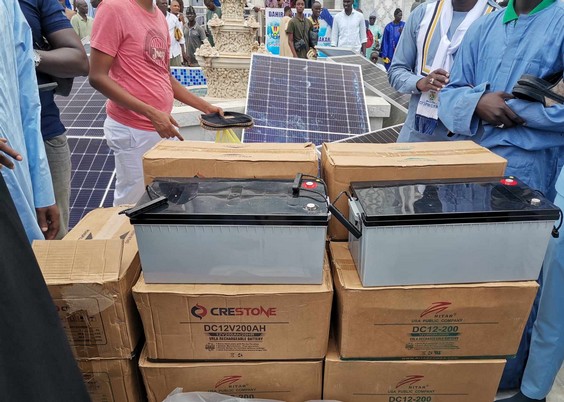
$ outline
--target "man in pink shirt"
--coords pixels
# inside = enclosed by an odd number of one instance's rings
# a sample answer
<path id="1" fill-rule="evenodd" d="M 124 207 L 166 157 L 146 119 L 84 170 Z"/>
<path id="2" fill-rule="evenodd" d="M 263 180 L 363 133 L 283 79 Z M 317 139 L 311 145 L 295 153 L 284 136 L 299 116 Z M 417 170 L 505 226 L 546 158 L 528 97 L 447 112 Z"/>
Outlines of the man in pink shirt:
<path id="1" fill-rule="evenodd" d="M 221 109 L 194 95 L 181 85 L 169 72 L 169 60 L 170 38 L 165 17 L 153 4 L 153 0 L 104 0 L 98 7 L 91 36 L 90 83 L 93 87 L 109 98 L 107 105 L 107 118 L 104 124 L 104 134 L 110 148 L 114 151 L 116 168 L 116 186 L 114 194 L 114 205 L 136 203 L 144 192 L 142 162 L 142 155 L 163 138 L 183 140 L 177 129 L 178 124 L 170 114 L 174 98 L 205 113 L 224 113 Z"/>

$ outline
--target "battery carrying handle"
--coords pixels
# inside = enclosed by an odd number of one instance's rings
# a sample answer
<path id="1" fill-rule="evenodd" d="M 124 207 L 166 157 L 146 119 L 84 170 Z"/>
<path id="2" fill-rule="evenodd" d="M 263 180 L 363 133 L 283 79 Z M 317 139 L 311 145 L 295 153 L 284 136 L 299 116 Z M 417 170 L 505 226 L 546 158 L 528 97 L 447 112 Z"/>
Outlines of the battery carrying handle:
<path id="1" fill-rule="evenodd" d="M 293 182 L 292 189 L 292 196 L 295 198 L 299 196 L 302 179 L 303 174 L 302 173 L 298 173 L 295 178 Z"/>
<path id="2" fill-rule="evenodd" d="M 160 196 L 144 204 L 127 209 L 119 212 L 119 214 L 125 214 L 127 217 L 132 218 L 142 214 L 150 211 L 162 205 L 168 204 L 168 199 L 164 196 Z"/>
<path id="3" fill-rule="evenodd" d="M 334 205 L 343 194 L 345 194 L 351 203 L 351 196 L 345 191 L 338 196 L 333 203 L 329 204 L 328 209 L 347 230 L 357 239 L 358 239 L 362 236 L 362 232 L 350 221 L 344 216 L 338 208 Z"/>

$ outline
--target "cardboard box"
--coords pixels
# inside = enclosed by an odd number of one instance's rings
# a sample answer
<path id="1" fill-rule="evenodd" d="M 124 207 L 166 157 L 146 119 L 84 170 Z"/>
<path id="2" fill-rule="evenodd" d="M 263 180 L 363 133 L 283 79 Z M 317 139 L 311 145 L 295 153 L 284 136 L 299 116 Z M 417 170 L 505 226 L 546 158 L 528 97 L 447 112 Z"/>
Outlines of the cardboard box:
<path id="1" fill-rule="evenodd" d="M 323 361 L 291 361 L 241 362 L 192 362 L 158 363 L 149 361 L 144 350 L 139 363 L 148 396 L 149 402 L 161 402 L 175 389 L 179 387 L 185 392 L 214 392 L 244 398 L 256 398 L 282 400 L 288 402 L 303 402 L 309 400 L 321 399 L 323 374 Z"/>
<path id="2" fill-rule="evenodd" d="M 330 250 L 336 294 L 335 328 L 340 354 L 342 358 L 412 358 L 479 357 L 506 356 L 515 355 L 538 288 L 537 282 L 506 282 L 452 285 L 437 285 L 363 288 L 346 243 L 330 243 Z"/>
<path id="3" fill-rule="evenodd" d="M 92 402 L 138 402 L 146 400 L 144 389 L 142 384 L 138 366 L 138 359 L 85 359 L 76 361 L 82 373 L 86 386 L 91 398 Z"/>
<path id="4" fill-rule="evenodd" d="M 248 178 L 271 179 L 289 179 L 300 173 L 317 176 L 319 171 L 319 165 L 315 145 L 311 143 L 300 144 L 296 143 L 275 144 L 259 143 L 232 144 L 188 141 L 182 142 L 161 141 L 144 155 L 143 164 L 145 184 L 149 184 L 157 177 L 192 177 L 197 176 L 211 178 Z"/>
<path id="5" fill-rule="evenodd" d="M 266 360 L 321 359 L 326 355 L 333 295 L 332 283 L 327 259 L 325 260 L 324 279 L 322 285 L 230 285 L 146 284 L 142 275 L 132 291 L 145 328 L 147 356 L 154 359 L 195 360 Z"/>
<path id="6" fill-rule="evenodd" d="M 112 208 L 99 208 L 91 211 L 81 219 L 73 229 L 67 233 L 63 240 L 121 240 L 123 243 L 123 248 L 121 266 L 121 271 L 125 271 L 132 267 L 138 267 L 139 263 L 138 249 L 134 229 L 128 217 L 118 213 L 122 211 L 127 207 L 114 207 Z"/>
<path id="7" fill-rule="evenodd" d="M 33 248 L 47 285 L 74 353 L 79 358 L 99 357 L 130 358 L 142 335 L 139 317 L 131 293 L 131 288 L 140 275 L 140 265 L 137 257 L 127 263 L 124 262 L 130 246 L 123 247 L 123 240 L 90 240 L 34 241 Z"/>
<path id="8" fill-rule="evenodd" d="M 372 144 L 326 143 L 322 146 L 322 174 L 328 186 L 328 193 L 332 203 L 342 191 L 349 191 L 350 183 L 354 181 L 388 181 L 420 179 L 446 179 L 492 177 L 503 176 L 506 165 L 506 160 L 471 141 L 455 141 L 451 142 Z M 331 219 L 329 230 L 331 240 L 346 240 L 349 232 L 335 219 Z M 349 213 L 346 197 L 342 196 L 335 205 L 347 218 Z"/>
<path id="9" fill-rule="evenodd" d="M 497 389 L 505 363 L 503 359 L 489 360 L 435 360 L 389 361 L 349 361 L 340 360 L 335 345 L 331 343 L 325 362 L 324 379 L 324 399 L 351 402 L 467 402 L 492 402 L 495 398 Z"/>

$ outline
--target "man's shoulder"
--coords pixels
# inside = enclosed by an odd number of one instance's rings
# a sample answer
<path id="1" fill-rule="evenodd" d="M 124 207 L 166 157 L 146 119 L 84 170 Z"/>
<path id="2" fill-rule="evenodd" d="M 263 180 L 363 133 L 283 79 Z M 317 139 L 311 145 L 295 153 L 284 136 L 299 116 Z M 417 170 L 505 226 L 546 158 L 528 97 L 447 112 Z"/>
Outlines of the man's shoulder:
<path id="1" fill-rule="evenodd" d="M 476 27 L 481 27 L 489 25 L 493 23 L 496 24 L 498 23 L 498 20 L 502 20 L 506 9 L 504 8 L 496 8 L 491 12 L 486 15 L 485 15 L 480 18 L 475 22 L 471 25 L 476 25 Z M 476 29 L 478 28 L 473 28 Z"/>
<path id="2" fill-rule="evenodd" d="M 346 16 L 346 14 L 344 10 L 340 11 L 342 12 L 337 13 L 334 17 L 334 22 L 337 21 L 341 22 L 342 21 L 343 21 Z"/>
<path id="3" fill-rule="evenodd" d="M 561 18 L 564 17 L 564 1 L 560 0 L 556 0 L 554 7 L 554 11 L 555 15 Z"/>
<path id="4" fill-rule="evenodd" d="M 24 8 L 35 9 L 39 10 L 41 5 L 43 1 L 41 0 L 17 0 L 23 12 Z"/>
<path id="5" fill-rule="evenodd" d="M 364 14 L 356 10 L 353 10 L 352 15 L 356 18 L 363 21 L 365 20 L 364 15 Z"/>

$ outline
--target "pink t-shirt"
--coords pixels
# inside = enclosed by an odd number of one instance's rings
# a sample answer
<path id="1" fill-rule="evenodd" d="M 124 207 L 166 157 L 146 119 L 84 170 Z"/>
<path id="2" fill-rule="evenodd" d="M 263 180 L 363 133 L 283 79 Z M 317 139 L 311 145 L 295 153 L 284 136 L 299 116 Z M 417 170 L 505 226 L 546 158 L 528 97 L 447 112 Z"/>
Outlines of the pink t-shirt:
<path id="1" fill-rule="evenodd" d="M 163 112 L 170 113 L 173 105 L 173 92 L 170 80 L 169 61 L 170 38 L 168 32 L 168 27 L 165 17 L 162 12 L 155 7 L 152 13 L 139 6 L 135 0 L 103 0 L 98 7 L 91 35 L 91 47 L 115 58 L 108 75 L 133 96 Z M 156 131 L 149 119 L 109 100 L 106 107 L 107 113 L 111 118 L 127 126 L 141 130 Z"/>

